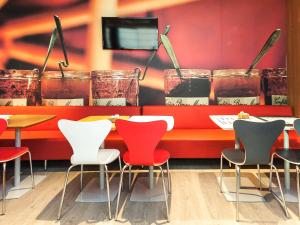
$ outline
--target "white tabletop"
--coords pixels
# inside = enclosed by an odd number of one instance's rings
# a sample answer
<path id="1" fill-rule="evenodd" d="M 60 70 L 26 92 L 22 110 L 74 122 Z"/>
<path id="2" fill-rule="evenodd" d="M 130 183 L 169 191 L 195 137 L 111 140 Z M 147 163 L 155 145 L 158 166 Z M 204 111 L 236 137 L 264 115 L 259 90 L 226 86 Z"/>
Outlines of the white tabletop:
<path id="1" fill-rule="evenodd" d="M 286 125 L 285 128 L 285 130 L 293 130 L 294 128 L 294 126 L 293 125 L 295 120 L 299 118 L 293 117 L 258 117 L 264 121 L 269 121 L 280 120 L 284 120 Z"/>
<path id="2" fill-rule="evenodd" d="M 238 116 L 236 115 L 210 115 L 210 119 L 217 125 L 224 130 L 233 130 L 233 122 L 238 119 Z M 242 119 L 245 120 L 255 122 L 262 122 L 278 120 L 284 120 L 286 123 L 285 130 L 290 130 L 294 129 L 293 124 L 294 120 L 298 118 L 294 117 L 258 117 L 250 116 L 250 118 L 248 119 Z"/>
<path id="3" fill-rule="evenodd" d="M 149 122 L 153 121 L 162 120 L 166 121 L 167 125 L 167 131 L 169 131 L 173 129 L 174 125 L 174 120 L 173 116 L 132 116 L 127 120 L 137 122 Z"/>
<path id="4" fill-rule="evenodd" d="M 238 120 L 238 116 L 236 115 L 210 115 L 210 119 L 217 125 L 224 130 L 233 130 L 233 124 L 235 120 Z M 242 119 L 245 120 L 255 122 L 263 122 L 263 121 L 255 117 L 251 116 L 250 115 L 249 119 Z"/>

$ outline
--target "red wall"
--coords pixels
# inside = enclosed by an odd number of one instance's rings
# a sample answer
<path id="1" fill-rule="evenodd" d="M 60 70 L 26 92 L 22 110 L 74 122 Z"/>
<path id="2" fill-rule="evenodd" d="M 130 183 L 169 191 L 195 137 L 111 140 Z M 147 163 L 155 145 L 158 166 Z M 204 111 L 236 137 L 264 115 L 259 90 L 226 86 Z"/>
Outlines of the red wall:
<path id="1" fill-rule="evenodd" d="M 285 43 L 286 39 L 286 4 L 285 0 L 201 0 L 165 9 L 152 12 L 152 15 L 159 18 L 160 31 L 162 32 L 167 24 L 171 24 L 171 30 L 168 36 L 172 43 L 180 64 L 184 68 L 205 68 L 210 69 L 233 68 L 243 68 L 248 67 L 271 33 L 277 28 L 281 28 L 283 32 L 279 41 L 258 66 L 258 68 L 275 67 L 285 67 L 286 49 Z M 169 63 L 169 59 L 162 47 L 159 52 L 159 58 L 164 62 Z M 131 51 L 127 53 L 132 56 L 148 56 L 147 52 L 141 52 Z M 141 14 L 137 16 L 146 16 Z"/>

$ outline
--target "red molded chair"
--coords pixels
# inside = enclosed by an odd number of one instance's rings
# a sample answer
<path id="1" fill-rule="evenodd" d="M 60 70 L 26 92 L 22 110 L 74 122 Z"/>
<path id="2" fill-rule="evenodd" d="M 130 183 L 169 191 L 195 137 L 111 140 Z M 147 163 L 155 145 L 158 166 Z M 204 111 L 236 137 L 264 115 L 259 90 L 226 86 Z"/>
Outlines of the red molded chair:
<path id="1" fill-rule="evenodd" d="M 27 153 L 29 156 L 30 167 L 32 180 L 32 188 L 34 188 L 34 179 L 33 175 L 32 166 L 31 155 L 28 148 L 26 147 L 0 147 L 0 161 L 3 165 L 3 179 L 2 198 L 2 215 L 6 214 L 5 213 L 5 209 L 6 189 L 6 163 L 20 157 L 25 154 Z M 5 119 L 0 119 L 0 135 L 5 131 L 7 127 L 7 123 Z"/>
<path id="2" fill-rule="evenodd" d="M 126 168 L 132 166 L 156 166 L 160 168 L 165 198 L 166 207 L 167 213 L 167 218 L 169 222 L 169 213 L 167 193 L 165 186 L 164 176 L 164 172 L 162 168 L 162 164 L 167 164 L 168 184 L 168 188 L 170 192 L 170 181 L 168 161 L 170 157 L 170 155 L 168 151 L 161 149 L 156 149 L 159 142 L 167 130 L 167 123 L 164 121 L 140 122 L 135 122 L 123 120 L 116 120 L 116 127 L 119 134 L 124 140 L 124 141 L 127 146 L 128 151 L 123 154 L 123 160 L 125 165 L 122 169 L 121 174 L 117 202 L 115 218 L 117 221 L 119 203 L 120 195 L 122 186 L 123 174 Z"/>

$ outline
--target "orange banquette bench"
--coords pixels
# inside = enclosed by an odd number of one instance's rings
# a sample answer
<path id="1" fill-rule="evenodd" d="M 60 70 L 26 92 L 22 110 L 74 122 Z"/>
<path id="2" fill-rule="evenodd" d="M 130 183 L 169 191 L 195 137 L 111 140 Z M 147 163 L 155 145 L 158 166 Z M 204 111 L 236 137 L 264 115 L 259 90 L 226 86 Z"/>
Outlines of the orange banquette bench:
<path id="1" fill-rule="evenodd" d="M 35 160 L 59 160 L 70 159 L 71 153 L 71 148 L 59 130 L 57 124 L 58 120 L 63 119 L 78 120 L 91 115 L 111 115 L 115 114 L 124 115 L 141 115 L 141 107 L 128 106 L 117 107 L 119 106 L 95 106 L 62 106 L 32 106 L 22 107 L 24 106 L 6 107 L 4 106 L 0 108 L 0 114 L 14 115 L 17 114 L 40 114 L 57 115 L 54 119 L 45 122 L 25 129 L 21 130 L 22 145 L 29 147 L 32 154 L 32 158 Z M 114 146 L 124 150 L 125 146 L 119 136 L 114 131 L 107 137 L 106 141 L 108 146 Z M 7 130 L 0 137 L 0 146 L 14 145 L 15 134 L 13 130 Z"/>
<path id="2" fill-rule="evenodd" d="M 232 148 L 234 145 L 235 137 L 233 131 L 227 131 L 220 129 L 217 125 L 213 123 L 209 117 L 211 115 L 237 115 L 241 110 L 255 116 L 293 116 L 291 107 L 287 106 L 143 106 L 142 111 L 143 115 L 170 115 L 174 117 L 174 129 L 166 134 L 159 145 L 159 147 L 169 150 L 172 158 L 220 158 L 220 152 L 225 148 Z M 290 131 L 290 146 L 297 145 L 297 136 L 294 131 Z M 276 143 L 276 147 L 283 147 L 283 134 Z"/>
<path id="3" fill-rule="evenodd" d="M 132 107 L 104 107 L 96 106 L 78 107 L 74 106 L 54 107 L 34 106 L 36 107 L 0 107 L 0 114 L 7 114 L 11 115 L 18 114 L 51 114 L 56 115 L 55 119 L 22 130 L 21 134 L 22 138 L 22 145 L 29 147 L 35 160 L 65 160 L 70 158 L 71 154 L 71 148 L 58 129 L 57 122 L 60 119 L 65 119 L 78 120 L 87 116 L 94 115 L 110 115 L 114 114 L 127 115 L 170 115 L 174 117 L 175 122 L 174 129 L 166 134 L 159 145 L 159 147 L 167 149 L 171 154 L 171 158 L 220 158 L 221 149 L 234 147 L 234 131 L 223 131 L 210 120 L 209 115 L 215 115 L 238 114 L 241 110 L 255 116 L 293 116 L 292 111 L 290 107 L 286 106 L 154 106 Z M 107 138 L 105 144 L 107 148 L 116 148 L 122 151 L 127 149 L 117 131 L 112 131 Z M 0 145 L 14 145 L 14 130 L 9 130 L 0 136 Z M 297 135 L 292 130 L 290 133 L 290 146 L 297 146 L 298 142 Z M 278 148 L 283 146 L 283 136 L 281 136 L 276 144 Z"/>

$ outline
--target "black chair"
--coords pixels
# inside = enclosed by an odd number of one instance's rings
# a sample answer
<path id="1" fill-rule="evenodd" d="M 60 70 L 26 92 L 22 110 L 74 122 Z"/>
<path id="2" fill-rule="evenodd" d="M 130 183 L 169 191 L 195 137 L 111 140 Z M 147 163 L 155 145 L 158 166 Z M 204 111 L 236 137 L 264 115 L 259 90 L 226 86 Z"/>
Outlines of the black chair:
<path id="1" fill-rule="evenodd" d="M 271 163 L 273 164 L 273 160 L 274 156 L 277 156 L 282 159 L 290 163 L 291 164 L 296 165 L 296 169 L 297 185 L 298 205 L 298 213 L 300 218 L 300 191 L 299 180 L 300 168 L 299 170 L 300 162 L 300 149 L 277 149 L 272 155 Z M 298 119 L 294 121 L 294 127 L 298 135 L 300 135 L 300 119 Z M 271 184 L 271 179 L 270 182 Z"/>
<path id="2" fill-rule="evenodd" d="M 236 169 L 236 220 L 239 221 L 239 200 L 240 178 L 240 167 L 244 165 L 256 165 L 258 169 L 260 180 L 260 165 L 270 165 L 270 150 L 280 134 L 281 134 L 285 126 L 285 122 L 283 120 L 279 120 L 270 122 L 253 122 L 242 120 L 236 120 L 233 124 L 233 126 L 237 140 L 243 143 L 244 149 L 226 149 L 222 151 L 221 156 L 220 167 L 221 171 L 220 186 L 220 190 L 222 194 L 223 166 L 223 157 L 230 163 L 235 165 Z M 276 172 L 282 197 L 283 195 L 279 180 L 279 177 L 277 169 L 273 164 L 270 168 L 274 168 Z M 286 215 L 288 216 L 286 206 L 284 201 L 277 198 L 285 210 Z M 261 179 L 260 181 L 260 191 L 261 189 Z"/>

